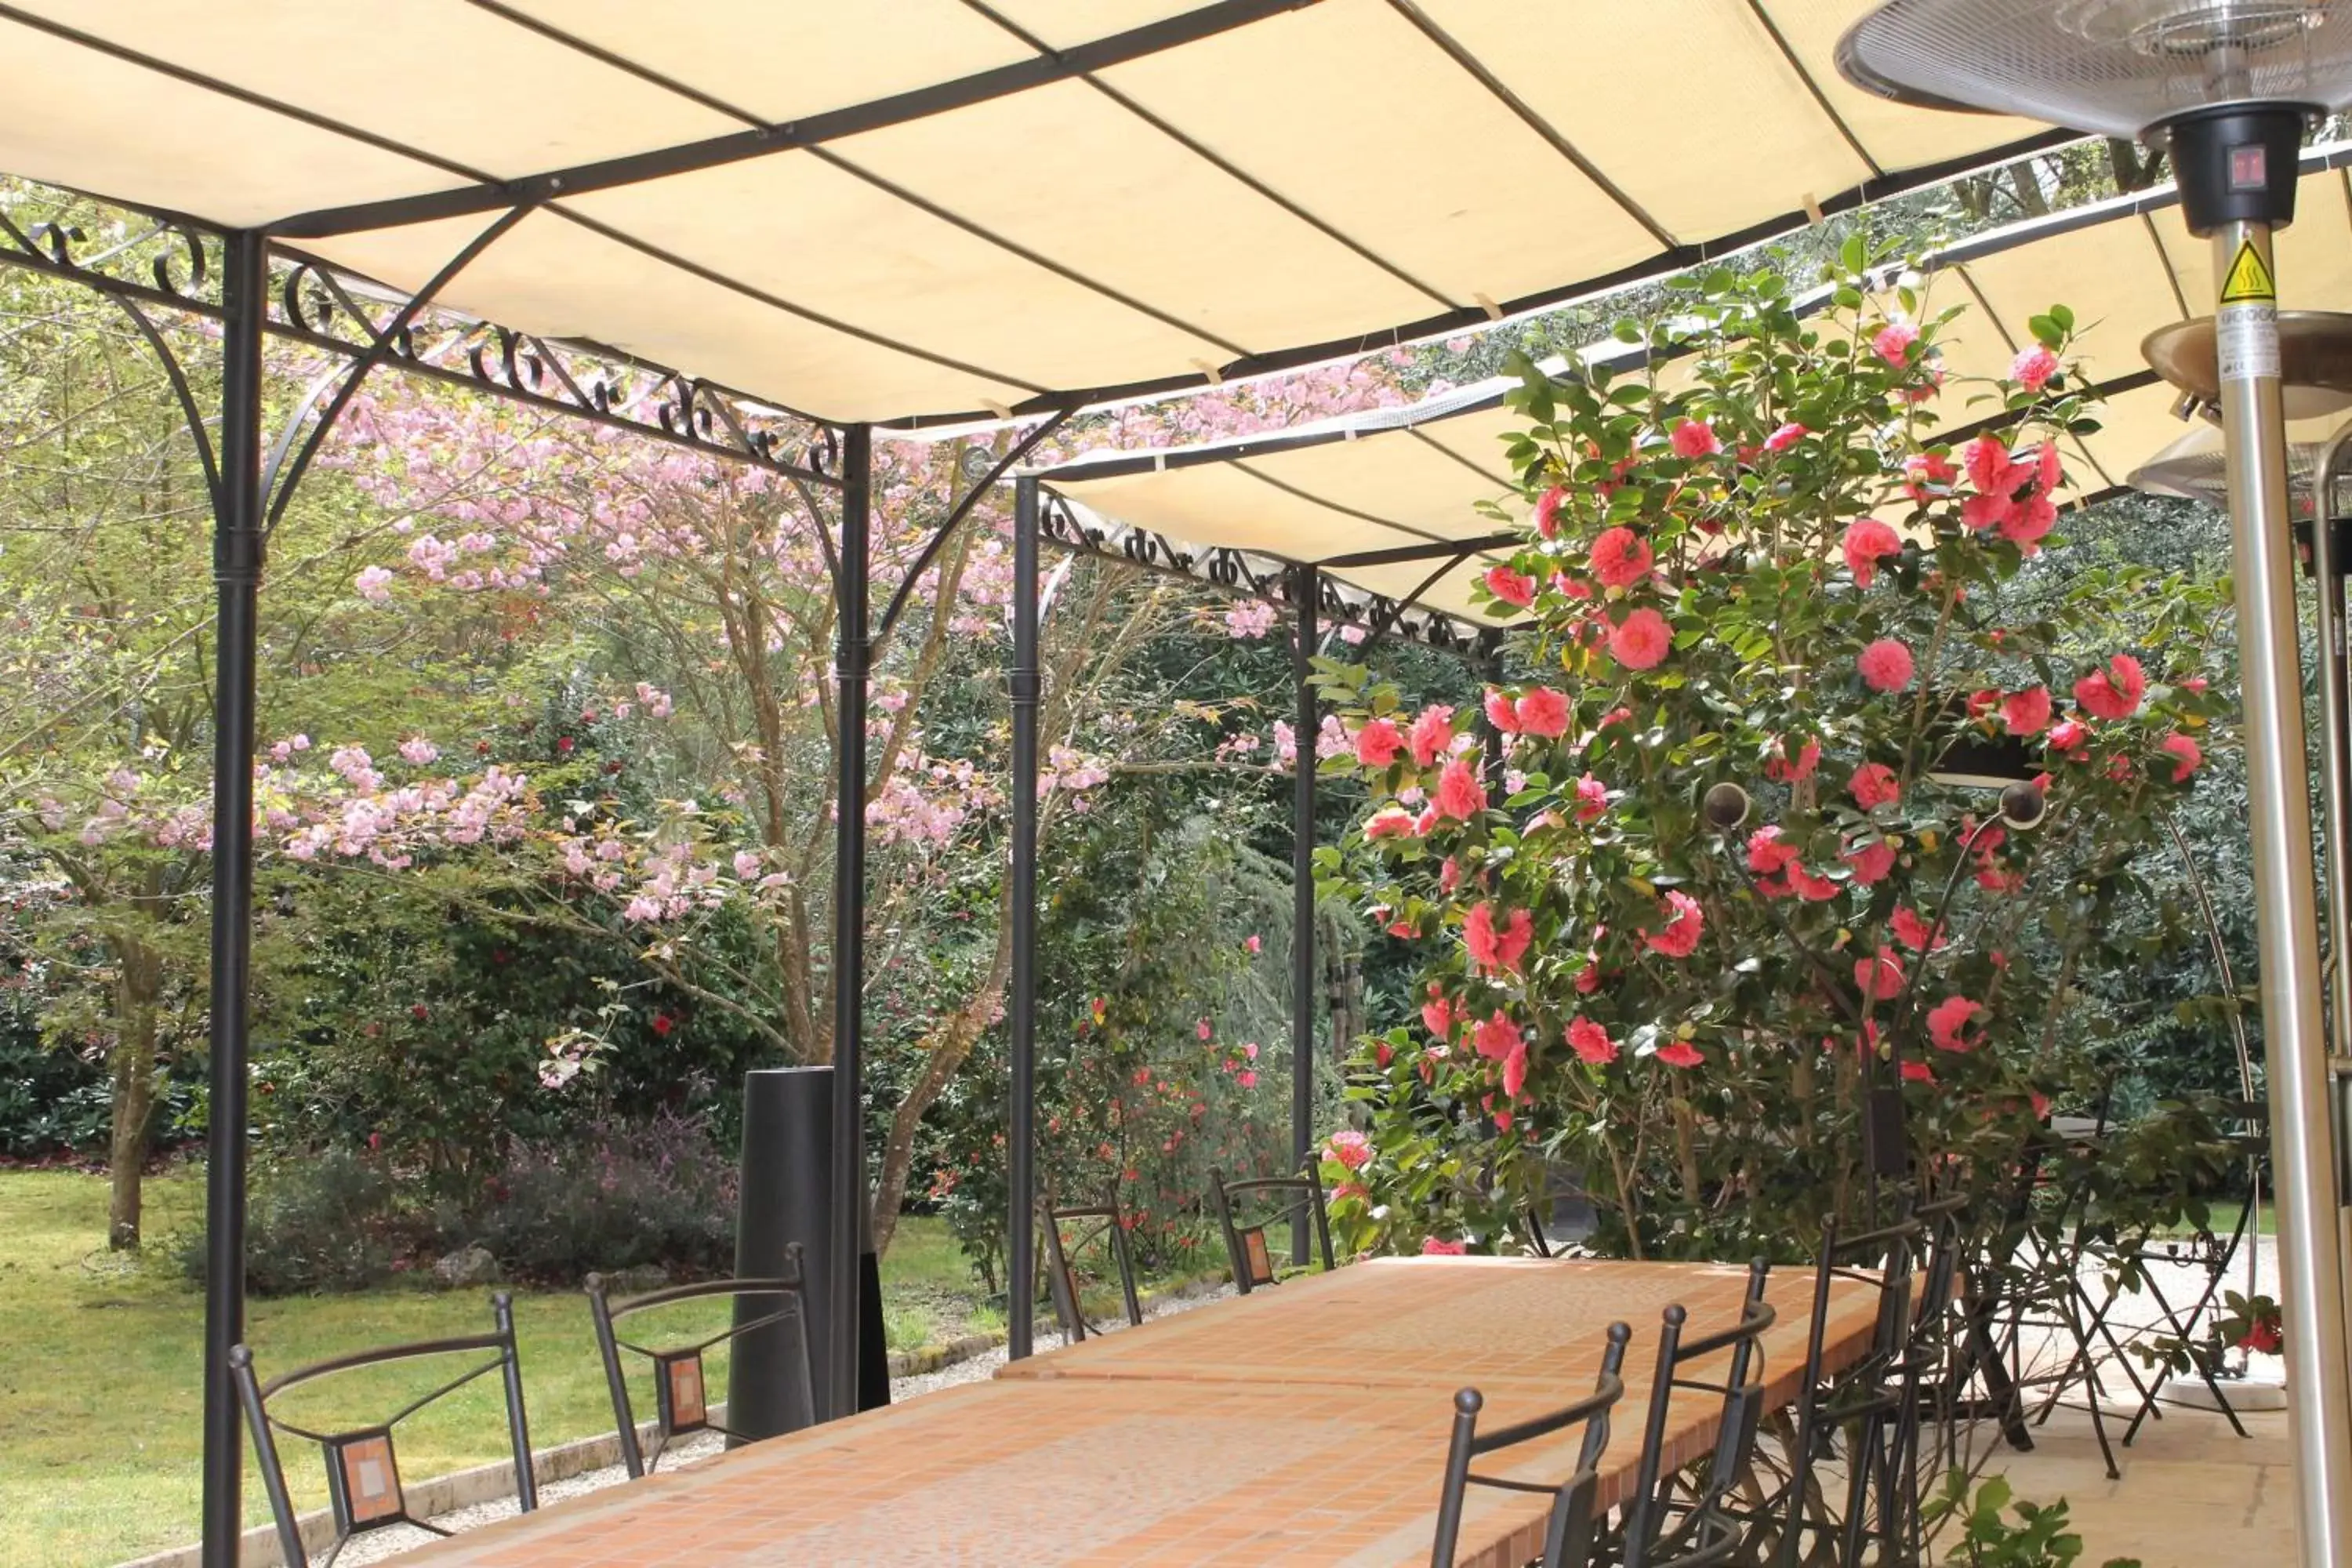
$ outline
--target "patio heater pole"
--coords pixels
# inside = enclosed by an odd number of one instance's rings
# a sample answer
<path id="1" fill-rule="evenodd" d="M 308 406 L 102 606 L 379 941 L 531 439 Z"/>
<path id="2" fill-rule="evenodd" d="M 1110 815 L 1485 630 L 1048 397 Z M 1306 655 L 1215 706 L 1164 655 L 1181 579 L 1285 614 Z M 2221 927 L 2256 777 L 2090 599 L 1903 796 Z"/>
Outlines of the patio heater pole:
<path id="1" fill-rule="evenodd" d="M 2306 1563 L 2341 1563 L 2352 1549 L 2352 1426 L 2345 1405 L 2347 1354 L 2339 1191 L 2329 1099 L 2300 668 L 2270 222 L 2234 215 L 2210 226 L 2220 303 L 2217 331 L 2240 633 L 2260 974 L 2281 1224 L 2279 1237 L 2284 1315 L 2300 1327 L 2284 1343 L 2289 1384 L 2301 1391 L 2289 1411 L 2298 1483 L 2301 1548 Z M 2285 190 L 2292 194 L 2294 115 L 2284 145 Z M 2183 126 L 2175 130 L 2176 155 L 2189 150 Z M 2194 164 L 2181 160 L 2184 184 Z"/>
<path id="2" fill-rule="evenodd" d="M 1037 815 L 1037 723 L 1040 692 L 1038 582 L 1039 480 L 1026 475 L 1015 479 L 1013 598 L 1011 878 L 1012 963 L 1009 1005 L 1011 1081 L 1007 1152 L 1009 1206 L 1007 1243 L 1008 1358 L 1018 1360 L 1032 1353 L 1034 1305 L 1034 1039 Z"/>
<path id="3" fill-rule="evenodd" d="M 205 1568 L 237 1568 L 241 1520 L 241 1432 L 239 1409 L 230 1378 L 228 1352 L 244 1337 L 248 997 L 251 941 L 253 783 L 257 595 L 264 556 L 260 495 L 262 337 L 268 309 L 268 243 L 258 231 L 233 231 L 225 236 L 222 418 L 219 437 L 219 488 L 215 499 L 215 563 L 217 600 L 213 826 L 214 829 L 209 1032 L 202 1560 Z"/>
<path id="4" fill-rule="evenodd" d="M 1320 721 L 1310 664 L 1318 643 L 1318 613 L 1321 574 L 1315 567 L 1303 565 L 1294 569 L 1294 668 L 1295 697 L 1293 824 L 1294 927 L 1292 939 L 1291 1153 L 1293 1169 L 1305 1165 L 1313 1137 L 1316 1050 L 1316 897 L 1313 861 L 1315 845 L 1317 738 Z M 1291 1262 L 1303 1268 L 1309 1260 L 1309 1222 L 1303 1208 L 1291 1225 Z"/>
<path id="5" fill-rule="evenodd" d="M 834 988 L 833 1089 L 834 1225 L 831 1241 L 832 1342 L 828 1349 L 832 1416 L 838 1419 L 859 1409 L 860 1279 L 866 1226 L 862 1060 L 863 926 L 865 893 L 867 674 L 871 647 L 868 633 L 868 544 L 871 464 L 871 428 L 860 423 L 843 429 L 843 488 L 838 571 L 835 730 L 837 752 L 836 856 L 832 976 Z"/>

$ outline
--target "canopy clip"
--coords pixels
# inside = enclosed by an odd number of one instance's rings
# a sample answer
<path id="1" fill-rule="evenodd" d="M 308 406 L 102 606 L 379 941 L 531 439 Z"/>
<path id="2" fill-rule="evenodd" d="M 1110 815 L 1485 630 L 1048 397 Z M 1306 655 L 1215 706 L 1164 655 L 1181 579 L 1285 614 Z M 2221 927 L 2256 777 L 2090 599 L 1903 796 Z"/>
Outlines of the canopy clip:
<path id="1" fill-rule="evenodd" d="M 1801 195 L 1799 205 L 1811 223 L 1818 224 L 1823 221 L 1825 215 L 1816 196 L 1811 191 Z"/>
<path id="2" fill-rule="evenodd" d="M 1223 376 L 1220 367 L 1208 362 L 1196 358 L 1188 362 L 1200 371 L 1211 386 L 1222 386 Z"/>
<path id="3" fill-rule="evenodd" d="M 1472 296 L 1475 301 L 1483 310 L 1490 321 L 1499 321 L 1504 317 L 1504 312 L 1497 303 L 1487 294 L 1481 292 L 1475 292 Z"/>

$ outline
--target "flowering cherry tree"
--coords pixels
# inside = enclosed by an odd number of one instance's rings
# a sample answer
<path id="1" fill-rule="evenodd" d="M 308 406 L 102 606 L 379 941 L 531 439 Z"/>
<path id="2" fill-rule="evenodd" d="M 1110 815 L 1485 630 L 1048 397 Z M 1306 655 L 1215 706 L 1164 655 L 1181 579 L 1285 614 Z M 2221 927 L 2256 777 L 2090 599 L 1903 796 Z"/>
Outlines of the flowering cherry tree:
<path id="1" fill-rule="evenodd" d="M 2104 575 L 2032 619 L 2011 618 L 2003 596 L 2057 530 L 2070 437 L 2097 418 L 2070 359 L 2074 318 L 2062 306 L 2036 318 L 2005 379 L 1979 389 L 1948 381 L 1938 344 L 1996 326 L 1929 307 L 1916 275 L 1869 294 L 1858 241 L 1812 310 L 1774 277 L 1717 272 L 1675 287 L 1671 324 L 1620 331 L 1652 350 L 1645 372 L 1552 382 L 1523 364 L 1510 456 L 1526 489 L 1525 542 L 1484 584 L 1495 613 L 1533 622 L 1514 642 L 1524 680 L 1488 690 L 1480 714 L 1423 707 L 1337 663 L 1321 676 L 1354 740 L 1326 770 L 1362 774 L 1376 798 L 1358 839 L 1325 868 L 1424 957 L 1417 1020 L 1363 1044 L 1352 1092 L 1369 1113 L 1363 1135 L 1326 1150 L 1338 1224 L 1361 1244 L 1507 1247 L 1554 1163 L 1575 1169 L 1601 1212 L 1601 1243 L 1633 1255 L 1738 1256 L 1785 1247 L 1864 1210 L 1862 1112 L 1869 1081 L 1901 1082 L 1914 1175 L 1948 1182 L 2000 1171 L 2050 1098 L 2084 1090 L 2083 973 L 2147 963 L 2163 934 L 2120 922 L 2164 814 L 2194 786 L 2221 708 L 2203 669 L 2222 601 L 2212 586 Z M 2007 795 L 1963 780 L 1962 750 L 2006 747 L 2031 760 L 2037 788 Z"/>

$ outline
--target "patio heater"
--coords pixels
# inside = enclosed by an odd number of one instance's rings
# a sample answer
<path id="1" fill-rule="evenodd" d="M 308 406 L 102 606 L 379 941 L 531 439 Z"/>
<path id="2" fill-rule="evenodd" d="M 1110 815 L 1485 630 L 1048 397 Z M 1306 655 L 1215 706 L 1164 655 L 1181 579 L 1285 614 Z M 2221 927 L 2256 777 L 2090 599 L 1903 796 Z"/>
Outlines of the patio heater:
<path id="1" fill-rule="evenodd" d="M 2214 244 L 2216 374 L 2232 523 L 2264 1026 L 2269 1061 L 2289 1381 L 2315 1393 L 2292 1405 L 2302 1562 L 2321 1566 L 2352 1561 L 2352 1414 L 2348 1414 L 2339 1184 L 2330 1119 L 2292 562 L 2273 230 L 2293 221 L 2301 132 L 2313 117 L 2352 102 L 2352 0 L 1890 0 L 1861 19 L 1839 44 L 1839 68 L 1851 82 L 1885 98 L 1924 107 L 2008 112 L 2164 146 L 2172 157 L 2189 230 Z"/>

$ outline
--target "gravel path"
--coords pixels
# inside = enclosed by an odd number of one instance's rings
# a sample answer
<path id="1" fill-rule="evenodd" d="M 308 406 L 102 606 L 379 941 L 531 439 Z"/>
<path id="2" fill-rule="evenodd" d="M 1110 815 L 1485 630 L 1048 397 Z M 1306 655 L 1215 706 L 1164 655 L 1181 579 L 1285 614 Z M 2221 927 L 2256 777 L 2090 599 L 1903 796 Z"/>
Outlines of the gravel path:
<path id="1" fill-rule="evenodd" d="M 1006 1363 L 1006 1351 L 1000 1347 L 933 1373 L 893 1380 L 892 1402 L 898 1403 L 950 1386 L 986 1380 Z M 353 1538 L 337 1559 L 338 1568 L 356 1568 L 394 1559 L 433 1540 L 430 1533 L 403 1525 Z M 541 1486 L 541 1506 L 620 1483 L 628 1478 L 618 1464 Z M 508 1499 L 478 1505 L 438 1517 L 433 1521 L 446 1531 L 461 1531 L 514 1514 L 514 1502 Z M 672 1447 L 661 1460 L 664 1469 L 719 1453 L 724 1440 L 715 1433 L 701 1433 Z M 1198 1293 L 1174 1295 L 1153 1301 L 1146 1309 L 1147 1320 L 1190 1309 L 1232 1293 L 1228 1285 Z M 1040 1327 L 1038 1341 L 1041 1351 L 1061 1343 L 1058 1327 Z M 1107 1331 L 1121 1331 L 1128 1325 L 1115 1320 Z"/>

